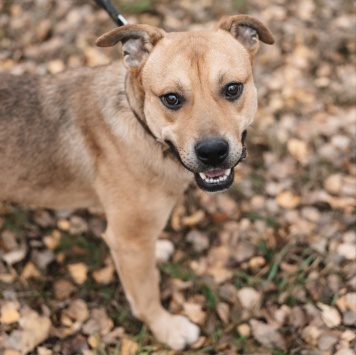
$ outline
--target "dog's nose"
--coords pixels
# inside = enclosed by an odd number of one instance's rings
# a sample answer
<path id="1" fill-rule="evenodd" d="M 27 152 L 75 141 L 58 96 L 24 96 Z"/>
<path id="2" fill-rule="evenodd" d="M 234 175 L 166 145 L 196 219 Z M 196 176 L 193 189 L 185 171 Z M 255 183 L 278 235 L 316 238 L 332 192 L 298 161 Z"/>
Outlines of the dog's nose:
<path id="1" fill-rule="evenodd" d="M 229 145 L 227 141 L 222 138 L 207 138 L 198 142 L 195 147 L 195 151 L 197 156 L 200 161 L 206 165 L 212 166 L 216 166 L 222 163 L 227 156 L 229 152 Z"/>

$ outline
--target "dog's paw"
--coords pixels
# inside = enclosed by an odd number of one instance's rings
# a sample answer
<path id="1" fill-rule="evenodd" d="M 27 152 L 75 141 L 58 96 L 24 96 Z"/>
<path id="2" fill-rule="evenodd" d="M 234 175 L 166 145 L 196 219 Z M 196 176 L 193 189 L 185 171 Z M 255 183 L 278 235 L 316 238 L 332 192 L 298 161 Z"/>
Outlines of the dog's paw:
<path id="1" fill-rule="evenodd" d="M 162 240 L 158 240 L 157 239 L 155 252 L 156 260 L 159 263 L 165 262 L 169 260 L 174 251 L 174 246 L 172 242 L 168 240 L 164 239 L 160 239 Z"/>
<path id="2" fill-rule="evenodd" d="M 172 315 L 167 313 L 152 326 L 152 330 L 157 339 L 161 342 L 166 344 L 174 350 L 181 350 L 197 341 L 199 337 L 200 331 L 199 327 L 194 324 L 184 316 L 176 315 Z"/>

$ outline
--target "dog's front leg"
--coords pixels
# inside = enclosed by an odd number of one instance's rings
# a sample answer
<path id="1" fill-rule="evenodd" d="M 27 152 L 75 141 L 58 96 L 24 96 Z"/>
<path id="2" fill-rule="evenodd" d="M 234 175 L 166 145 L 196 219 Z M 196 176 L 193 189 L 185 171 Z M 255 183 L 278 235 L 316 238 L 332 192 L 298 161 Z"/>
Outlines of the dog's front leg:
<path id="1" fill-rule="evenodd" d="M 186 317 L 170 314 L 161 306 L 159 291 L 159 275 L 156 267 L 155 252 L 156 239 L 168 217 L 167 208 L 159 209 L 152 208 L 152 204 L 134 211 L 123 209 L 115 212 L 115 209 L 107 211 L 108 225 L 104 237 L 109 247 L 126 294 L 134 314 L 148 325 L 158 340 L 177 350 L 195 342 L 199 335 L 199 328 L 189 321 Z"/>

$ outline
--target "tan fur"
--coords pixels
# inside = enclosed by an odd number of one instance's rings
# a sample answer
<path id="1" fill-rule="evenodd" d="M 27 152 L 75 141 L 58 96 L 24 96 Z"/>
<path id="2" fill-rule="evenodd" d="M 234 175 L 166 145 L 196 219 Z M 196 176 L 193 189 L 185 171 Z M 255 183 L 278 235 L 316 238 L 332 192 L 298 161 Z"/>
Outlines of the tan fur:
<path id="1" fill-rule="evenodd" d="M 101 205 L 106 213 L 108 225 L 104 238 L 108 244 L 133 311 L 137 317 L 146 322 L 159 340 L 177 350 L 197 340 L 199 329 L 184 317 L 171 315 L 161 307 L 159 293 L 159 278 L 155 263 L 155 242 L 166 222 L 173 207 L 201 166 L 195 155 L 194 146 L 200 138 L 221 136 L 229 143 L 230 151 L 223 168 L 232 168 L 239 162 L 243 147 L 241 136 L 251 123 L 257 108 L 256 90 L 253 81 L 251 63 L 255 54 L 258 35 L 264 42 L 273 43 L 273 38 L 268 29 L 258 21 L 247 16 L 222 19 L 217 30 L 192 33 L 166 33 L 162 30 L 143 25 L 125 26 L 114 30 L 98 39 L 98 46 L 110 46 L 122 40 L 125 67 L 121 64 L 65 72 L 54 76 L 14 76 L 3 74 L 0 79 L 0 199 L 51 208 L 71 208 Z M 243 95 L 232 104 L 221 96 L 222 85 L 231 82 L 244 83 Z M 172 91 L 185 97 L 185 103 L 178 111 L 165 108 L 159 97 Z M 169 151 L 166 140 L 173 142 L 185 167 Z"/>

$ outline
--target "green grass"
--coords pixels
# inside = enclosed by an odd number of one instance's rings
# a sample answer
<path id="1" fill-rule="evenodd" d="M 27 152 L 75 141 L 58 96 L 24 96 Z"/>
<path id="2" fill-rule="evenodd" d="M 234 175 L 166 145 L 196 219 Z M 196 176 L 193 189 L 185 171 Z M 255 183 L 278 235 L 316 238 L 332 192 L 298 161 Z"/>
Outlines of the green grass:
<path id="1" fill-rule="evenodd" d="M 198 286 L 199 291 L 202 292 L 205 297 L 206 301 L 206 305 L 207 309 L 214 310 L 216 310 L 216 308 L 218 301 L 218 297 L 214 290 L 206 284 L 200 284 L 202 285 Z"/>
<path id="2" fill-rule="evenodd" d="M 180 279 L 184 281 L 187 281 L 196 279 L 196 275 L 189 270 L 185 265 L 174 263 L 168 262 L 164 262 L 166 263 L 162 263 L 159 267 L 162 272 L 166 274 L 170 277 L 172 278 L 176 278 Z"/>
<path id="3" fill-rule="evenodd" d="M 85 263 L 94 269 L 100 267 L 108 254 L 108 249 L 104 241 L 89 235 L 79 234 L 73 234 L 65 233 L 60 240 L 59 244 L 55 250 L 56 253 L 63 252 L 66 254 L 66 263 L 76 262 L 81 261 Z M 82 249 L 84 253 L 73 253 L 72 251 L 74 247 L 78 247 Z"/>

